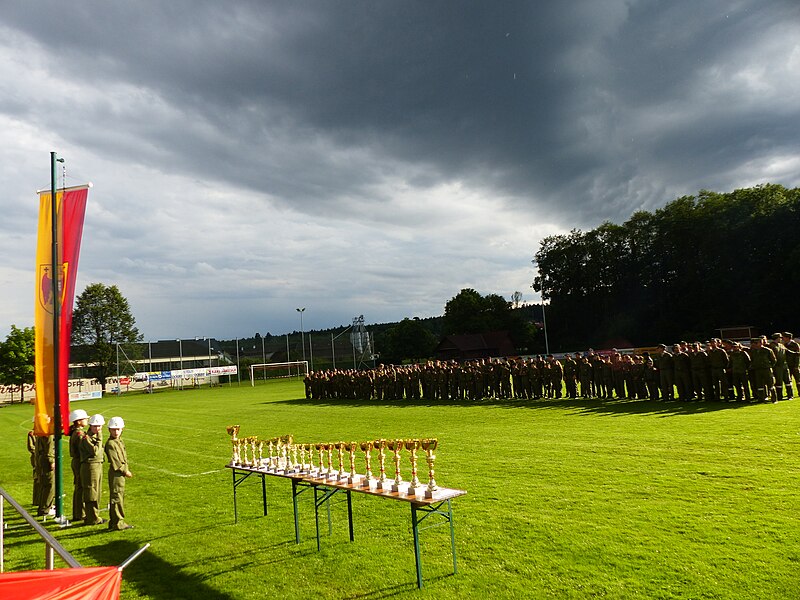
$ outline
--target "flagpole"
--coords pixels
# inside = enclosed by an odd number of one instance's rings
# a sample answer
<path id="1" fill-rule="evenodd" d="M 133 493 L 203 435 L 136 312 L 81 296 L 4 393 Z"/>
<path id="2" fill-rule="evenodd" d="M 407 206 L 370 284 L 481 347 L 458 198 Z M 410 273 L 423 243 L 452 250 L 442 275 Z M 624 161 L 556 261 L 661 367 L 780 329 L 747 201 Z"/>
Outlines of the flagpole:
<path id="1" fill-rule="evenodd" d="M 52 251 L 51 270 L 53 285 L 53 338 L 54 372 L 54 455 L 55 502 L 56 518 L 60 522 L 63 518 L 63 487 L 61 463 L 61 446 L 62 430 L 60 384 L 60 311 L 61 287 L 67 283 L 61 280 L 61 267 L 58 261 L 58 222 L 56 189 L 57 175 L 57 162 L 64 162 L 64 159 L 57 158 L 56 152 L 51 152 L 51 235 Z"/>

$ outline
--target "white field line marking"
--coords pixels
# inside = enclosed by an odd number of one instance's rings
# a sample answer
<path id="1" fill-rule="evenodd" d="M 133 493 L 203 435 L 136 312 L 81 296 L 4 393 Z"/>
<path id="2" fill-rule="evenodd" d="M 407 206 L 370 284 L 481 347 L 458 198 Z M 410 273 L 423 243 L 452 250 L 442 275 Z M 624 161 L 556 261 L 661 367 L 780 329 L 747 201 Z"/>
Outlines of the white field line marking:
<path id="1" fill-rule="evenodd" d="M 143 468 L 155 471 L 177 477 L 184 478 L 188 478 L 206 475 L 220 472 L 225 469 L 219 469 L 197 473 L 187 474 L 174 472 L 168 470 L 150 466 L 145 464 L 139 464 L 137 468 Z"/>
<path id="2" fill-rule="evenodd" d="M 183 449 L 172 446 L 143 441 L 136 438 L 135 444 L 147 445 L 167 450 L 171 453 L 178 453 L 201 457 L 207 459 L 214 459 L 218 457 L 210 456 L 206 453 L 197 452 Z M 219 458 L 220 461 L 226 460 L 223 458 Z"/>

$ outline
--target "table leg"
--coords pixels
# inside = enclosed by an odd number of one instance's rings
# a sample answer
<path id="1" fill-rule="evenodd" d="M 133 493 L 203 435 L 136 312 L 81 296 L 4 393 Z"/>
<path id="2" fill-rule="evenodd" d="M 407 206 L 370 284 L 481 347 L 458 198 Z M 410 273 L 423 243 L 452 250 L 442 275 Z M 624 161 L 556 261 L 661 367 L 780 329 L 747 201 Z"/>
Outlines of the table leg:
<path id="1" fill-rule="evenodd" d="M 299 544 L 300 542 L 299 519 L 298 518 L 298 504 L 297 495 L 298 497 L 297 486 L 298 484 L 296 479 L 292 479 L 292 494 L 293 504 L 294 520 L 296 543 Z"/>
<path id="2" fill-rule="evenodd" d="M 352 508 L 351 491 L 347 489 L 347 501 L 348 515 L 349 529 L 350 541 L 353 542 L 354 540 L 354 532 L 352 512 Z"/>
<path id="3" fill-rule="evenodd" d="M 423 588 L 423 582 L 420 551 L 418 523 L 417 516 L 417 508 L 415 504 L 411 502 L 412 524 L 412 528 L 414 548 L 417 582 L 418 588 Z"/>
<path id="4" fill-rule="evenodd" d="M 261 478 L 262 489 L 263 511 L 263 515 L 267 517 L 268 511 L 267 504 L 266 485 L 265 481 L 266 481 L 264 474 L 260 474 Z"/>
<path id="5" fill-rule="evenodd" d="M 232 469 L 233 481 L 233 491 L 234 503 L 235 523 L 238 523 L 237 496 L 237 492 L 236 490 L 237 486 L 236 473 L 235 469 Z"/>
<path id="6" fill-rule="evenodd" d="M 453 573 L 456 574 L 457 572 L 457 564 L 455 544 L 455 537 L 454 528 L 452 507 L 450 498 L 447 500 L 448 508 L 448 516 L 450 528 L 451 544 L 451 550 L 453 561 Z"/>

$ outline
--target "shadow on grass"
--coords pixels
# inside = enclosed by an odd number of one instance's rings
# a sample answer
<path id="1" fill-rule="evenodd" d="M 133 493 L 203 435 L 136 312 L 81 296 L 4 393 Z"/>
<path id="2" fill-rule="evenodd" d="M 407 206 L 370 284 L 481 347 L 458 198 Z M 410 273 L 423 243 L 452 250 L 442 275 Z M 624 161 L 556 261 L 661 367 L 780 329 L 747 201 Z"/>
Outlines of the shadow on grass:
<path id="1" fill-rule="evenodd" d="M 192 599 L 201 598 L 205 600 L 233 600 L 232 596 L 221 592 L 206 584 L 203 580 L 210 576 L 207 572 L 202 575 L 184 573 L 174 564 L 164 560 L 149 551 L 145 552 L 123 570 L 123 579 L 140 594 L 155 599 Z M 126 540 L 114 540 L 84 549 L 94 558 L 98 564 L 111 565 L 119 563 L 139 549 L 142 544 Z"/>
<path id="2" fill-rule="evenodd" d="M 417 587 L 416 582 L 404 584 L 399 584 L 376 590 L 360 593 L 344 597 L 348 600 L 368 600 L 372 599 L 385 598 L 416 591 Z M 431 577 L 424 579 L 424 583 L 426 587 L 440 580 L 453 576 L 453 574 Z"/>
<path id="3" fill-rule="evenodd" d="M 299 398 L 268 402 L 264 404 L 282 404 L 324 407 L 373 407 L 377 406 L 399 408 L 440 407 L 475 407 L 544 410 L 560 410 L 571 409 L 581 414 L 650 414 L 663 417 L 697 414 L 742 408 L 750 404 L 719 401 L 715 402 L 691 401 L 661 401 L 630 399 L 595 399 L 569 398 L 525 400 L 515 399 L 500 400 L 488 398 L 476 401 L 458 399 L 433 402 L 426 400 L 396 400 L 332 399 L 320 400 Z"/>

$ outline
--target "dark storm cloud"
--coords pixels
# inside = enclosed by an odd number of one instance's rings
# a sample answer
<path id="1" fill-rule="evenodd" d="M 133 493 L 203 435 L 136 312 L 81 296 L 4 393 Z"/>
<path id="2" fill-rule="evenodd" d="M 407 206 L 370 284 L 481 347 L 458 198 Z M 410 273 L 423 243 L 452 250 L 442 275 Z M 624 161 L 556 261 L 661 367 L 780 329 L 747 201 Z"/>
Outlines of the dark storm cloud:
<path id="1" fill-rule="evenodd" d="M 85 138 L 87 144 L 105 143 L 110 151 L 126 156 L 136 144 L 140 161 L 236 182 L 266 192 L 300 210 L 348 210 L 341 198 L 358 196 L 379 204 L 383 199 L 371 187 L 387 175 L 385 161 L 343 163 L 332 157 L 349 149 L 418 168 L 418 186 L 458 178 L 515 198 L 563 223 L 625 218 L 633 209 L 661 205 L 676 193 L 690 193 L 709 182 L 721 186 L 737 183 L 710 174 L 728 172 L 744 161 L 796 146 L 798 127 L 767 110 L 778 94 L 766 91 L 759 103 L 726 112 L 724 105 L 702 104 L 702 88 L 726 83 L 707 79 L 715 69 L 734 74 L 738 62 L 761 50 L 763 37 L 791 33 L 780 25 L 798 20 L 798 7 L 791 2 L 491 2 L 363 2 L 105 3 L 52 4 L 49 12 L 12 6 L 3 20 L 66 56 L 65 67 L 99 82 L 120 81 L 165 103 L 163 112 L 145 99 L 136 114 L 112 103 L 97 109 L 102 120 L 126 119 L 128 133 L 118 139 Z M 715 103 L 733 102 L 744 89 L 715 96 Z M 667 121 L 662 128 L 650 128 L 660 118 Z M 786 53 L 797 42 L 786 37 Z"/>

